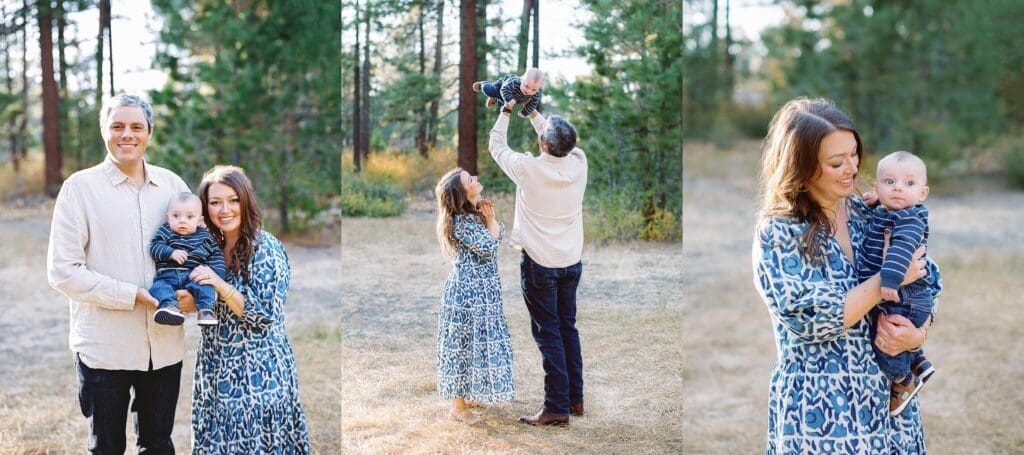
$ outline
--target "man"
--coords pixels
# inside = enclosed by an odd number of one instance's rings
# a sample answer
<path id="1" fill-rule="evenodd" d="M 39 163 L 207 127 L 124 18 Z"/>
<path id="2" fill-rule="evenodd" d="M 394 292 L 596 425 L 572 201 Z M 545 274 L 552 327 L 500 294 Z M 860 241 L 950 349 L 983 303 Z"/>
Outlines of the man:
<path id="1" fill-rule="evenodd" d="M 154 263 L 147 251 L 149 240 L 165 219 L 166 208 L 173 195 L 190 190 L 180 177 L 169 171 L 146 163 L 143 156 L 153 133 L 153 109 L 147 101 L 136 96 L 120 95 L 107 99 L 100 111 L 101 135 L 107 150 L 106 160 L 95 166 L 72 174 L 63 185 L 55 203 L 47 256 L 48 283 L 70 299 L 70 348 L 74 352 L 78 374 L 80 407 L 90 426 L 89 452 L 103 454 L 124 454 L 126 442 L 125 428 L 129 406 L 135 417 L 139 453 L 174 454 L 171 437 L 185 345 L 182 326 L 168 326 L 153 323 L 157 302 L 147 291 L 155 275 Z"/>
<path id="2" fill-rule="evenodd" d="M 553 116 L 549 119 L 534 110 L 529 119 L 537 133 L 541 151 L 539 156 L 511 151 L 506 136 L 511 111 L 505 107 L 491 130 L 489 148 L 492 157 L 503 171 L 516 185 L 515 213 L 511 241 L 522 250 L 521 274 L 524 299 L 531 317 L 533 336 L 542 354 L 545 373 L 545 397 L 543 409 L 536 415 L 520 417 L 519 421 L 531 425 L 567 425 L 570 413 L 575 416 L 583 416 L 582 358 L 578 331 L 575 326 L 576 308 L 576 292 L 582 270 L 581 258 L 583 245 L 582 206 L 589 165 L 584 152 L 576 147 L 576 129 L 563 117 Z"/>

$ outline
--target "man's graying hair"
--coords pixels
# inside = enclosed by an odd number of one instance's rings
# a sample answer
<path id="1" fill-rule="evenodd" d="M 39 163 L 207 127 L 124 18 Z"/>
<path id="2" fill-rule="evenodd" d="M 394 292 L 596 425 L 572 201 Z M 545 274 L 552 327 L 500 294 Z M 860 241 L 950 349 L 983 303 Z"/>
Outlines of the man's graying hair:
<path id="1" fill-rule="evenodd" d="M 547 124 L 545 129 L 540 136 L 540 140 L 548 146 L 547 152 L 553 156 L 558 157 L 563 157 L 576 147 L 577 134 L 575 127 L 566 119 L 560 116 L 554 115 L 547 119 Z"/>
<path id="2" fill-rule="evenodd" d="M 154 112 L 150 103 L 143 98 L 135 95 L 123 94 L 119 94 L 106 99 L 103 104 L 99 114 L 100 128 L 104 127 L 111 111 L 117 107 L 126 106 L 138 106 L 143 110 L 147 123 L 148 131 L 152 132 Z"/>

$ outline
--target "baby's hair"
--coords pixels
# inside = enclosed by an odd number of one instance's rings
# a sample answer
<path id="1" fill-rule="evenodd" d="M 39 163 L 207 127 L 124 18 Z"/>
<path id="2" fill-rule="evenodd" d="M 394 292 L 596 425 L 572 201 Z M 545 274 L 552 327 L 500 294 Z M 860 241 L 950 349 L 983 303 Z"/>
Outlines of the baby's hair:
<path id="1" fill-rule="evenodd" d="M 544 73 L 536 67 L 531 67 L 526 70 L 522 76 L 522 80 L 526 82 L 541 80 L 544 78 Z"/>
<path id="2" fill-rule="evenodd" d="M 179 202 L 188 202 L 197 201 L 201 203 L 199 196 L 189 192 L 180 192 L 174 197 L 174 201 Z"/>
<path id="3" fill-rule="evenodd" d="M 879 160 L 878 165 L 879 170 L 882 168 L 883 164 L 890 160 L 896 163 L 902 163 L 908 161 L 919 164 L 925 172 L 925 177 L 927 177 L 927 167 L 924 161 L 917 155 L 907 151 L 895 151 L 885 156 Z"/>

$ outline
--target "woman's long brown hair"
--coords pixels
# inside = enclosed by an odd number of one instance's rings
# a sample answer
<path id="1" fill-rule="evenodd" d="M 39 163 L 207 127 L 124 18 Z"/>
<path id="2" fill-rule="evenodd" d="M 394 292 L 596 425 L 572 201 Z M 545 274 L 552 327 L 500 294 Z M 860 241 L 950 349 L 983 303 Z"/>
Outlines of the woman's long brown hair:
<path id="1" fill-rule="evenodd" d="M 436 232 L 444 257 L 453 260 L 458 256 L 457 240 L 454 235 L 454 227 L 453 223 L 455 214 L 478 214 L 476 207 L 467 196 L 461 180 L 461 174 L 466 171 L 458 167 L 447 172 L 438 182 L 435 188 L 435 194 L 438 204 L 438 214 Z"/>
<path id="2" fill-rule="evenodd" d="M 232 250 L 224 253 L 226 258 L 230 258 L 228 268 L 235 276 L 239 276 L 247 283 L 250 279 L 249 263 L 258 247 L 258 235 L 262 225 L 262 218 L 257 199 L 250 180 L 242 168 L 228 165 L 216 165 L 205 173 L 199 186 L 198 192 L 202 202 L 203 213 L 208 229 L 215 238 L 222 249 L 225 247 L 226 241 L 220 229 L 214 224 L 208 211 L 208 194 L 210 186 L 215 183 L 220 183 L 231 187 L 236 193 L 239 199 L 241 223 L 239 238 Z"/>
<path id="3" fill-rule="evenodd" d="M 819 240 L 820 232 L 834 234 L 834 229 L 820 204 L 812 198 L 808 187 L 819 171 L 819 148 L 824 137 L 837 130 L 849 130 L 855 137 L 858 162 L 863 155 L 863 145 L 855 126 L 851 120 L 829 100 L 819 99 L 798 98 L 788 102 L 773 116 L 764 143 L 760 180 L 762 203 L 760 213 L 760 221 L 775 217 L 789 218 L 801 223 L 807 223 L 808 227 L 798 239 L 800 252 L 806 261 L 817 264 L 824 260 L 824 252 Z"/>

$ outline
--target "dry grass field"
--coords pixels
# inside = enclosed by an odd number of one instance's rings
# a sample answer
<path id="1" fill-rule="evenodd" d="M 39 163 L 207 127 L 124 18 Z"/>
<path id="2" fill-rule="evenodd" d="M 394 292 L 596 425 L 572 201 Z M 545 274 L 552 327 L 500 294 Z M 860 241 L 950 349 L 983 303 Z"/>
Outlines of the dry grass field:
<path id="1" fill-rule="evenodd" d="M 499 254 L 505 309 L 515 350 L 516 400 L 482 411 L 483 424 L 470 427 L 447 418 L 449 402 L 440 399 L 436 391 L 436 343 L 437 314 L 444 281 L 452 265 L 441 257 L 434 233 L 435 216 L 431 202 L 423 201 L 415 203 L 402 217 L 390 219 L 343 219 L 343 255 L 342 450 L 350 453 L 679 453 L 682 446 L 682 369 L 680 343 L 682 320 L 679 301 L 681 268 L 679 244 L 632 244 L 585 248 L 584 271 L 578 294 L 578 325 L 583 347 L 586 417 L 572 419 L 568 428 L 535 428 L 516 423 L 517 416 L 535 413 L 543 402 L 543 374 L 540 355 L 530 334 L 529 319 L 519 288 L 518 253 L 504 244 Z M 511 228 L 512 199 L 502 198 L 496 201 L 498 216 Z"/>
<path id="2" fill-rule="evenodd" d="M 1024 324 L 1024 279 L 1024 194 L 982 185 L 980 190 L 952 193 L 934 190 L 927 202 L 931 215 L 929 253 L 942 269 L 945 289 L 938 303 L 937 319 L 925 349 L 938 371 L 921 396 L 928 451 L 943 454 L 978 453 L 1022 453 L 1024 447 Z M 753 287 L 750 253 L 756 206 L 756 179 L 759 155 L 758 142 L 743 142 L 725 152 L 700 144 L 687 144 L 684 159 L 683 313 L 687 321 L 683 333 L 685 411 L 683 418 L 683 453 L 763 453 L 766 435 L 768 378 L 776 355 L 769 316 Z"/>
<path id="3" fill-rule="evenodd" d="M 76 374 L 72 355 L 68 348 L 68 305 L 65 298 L 46 284 L 45 261 L 52 202 L 25 208 L 0 207 L 0 237 L 5 252 L 0 257 L 0 385 L 0 453 L 80 453 L 85 448 L 88 424 L 78 408 Z M 340 449 L 340 386 L 337 375 L 340 355 L 340 334 L 337 313 L 341 298 L 337 284 L 339 246 L 303 246 L 284 240 L 294 272 L 288 302 L 287 327 L 298 368 L 301 397 L 305 408 L 313 449 L 319 453 L 338 453 Z M 173 439 L 179 453 L 190 453 L 190 408 L 195 348 L 199 339 L 193 317 L 186 321 L 187 357 L 184 364 Z M 129 446 L 134 443 L 134 432 L 129 430 Z"/>

